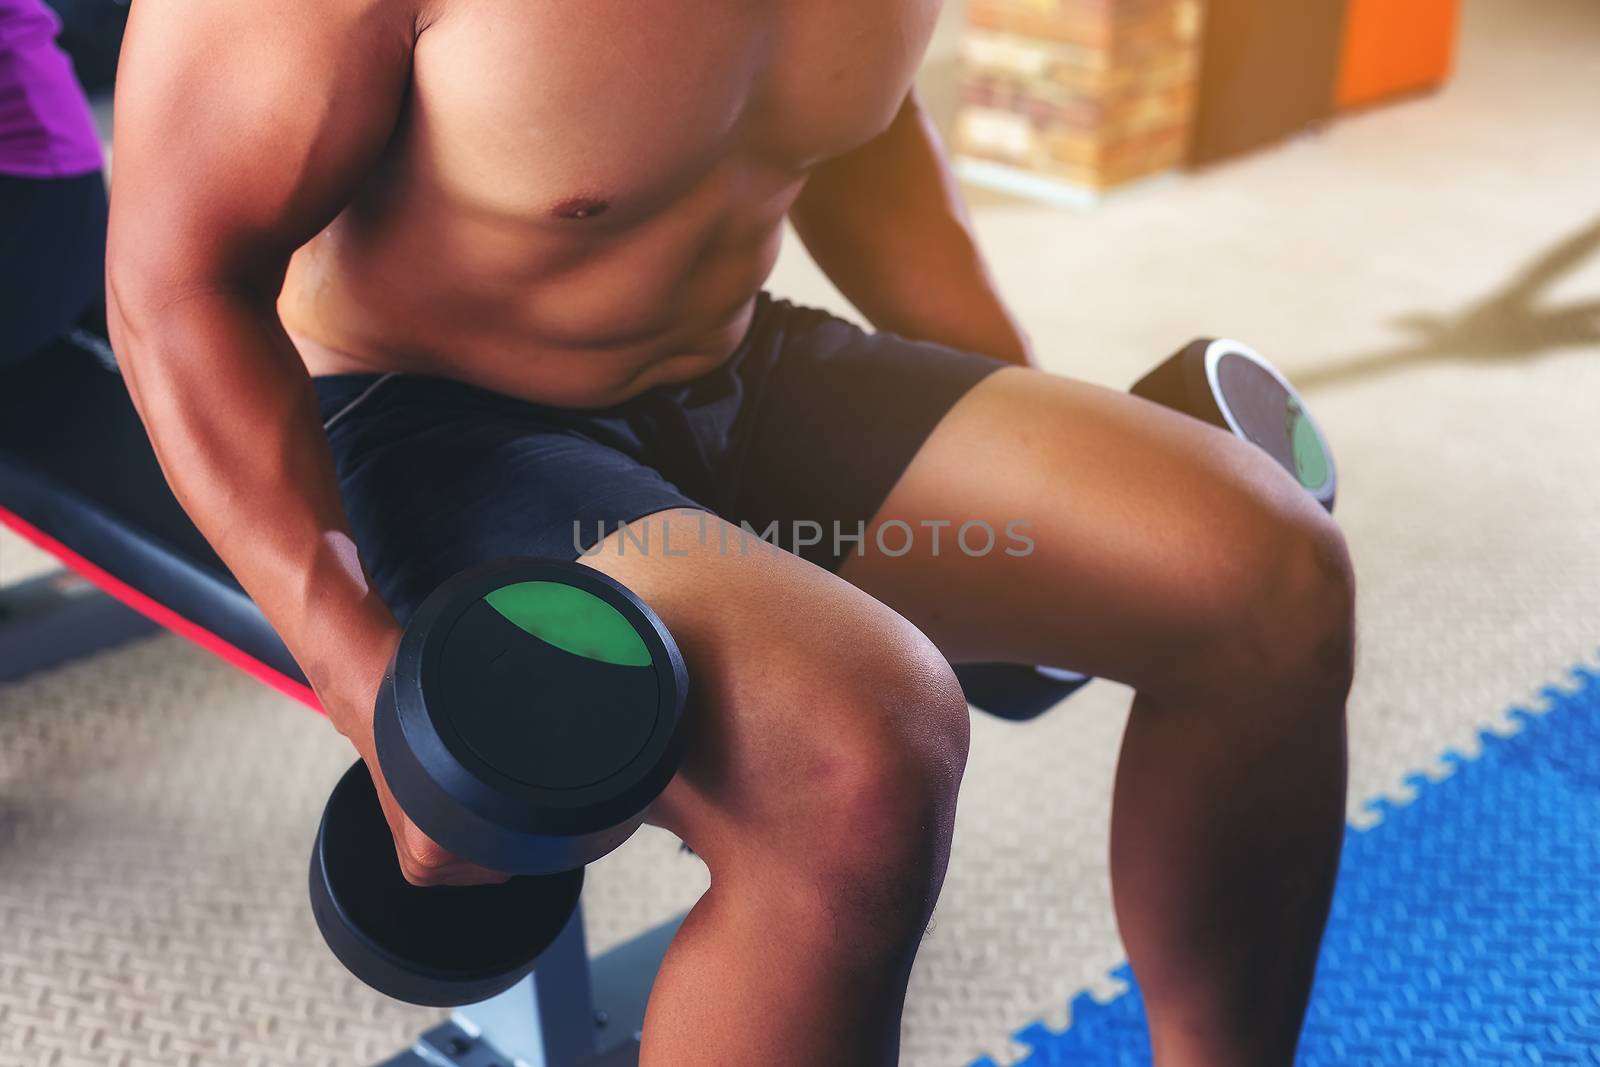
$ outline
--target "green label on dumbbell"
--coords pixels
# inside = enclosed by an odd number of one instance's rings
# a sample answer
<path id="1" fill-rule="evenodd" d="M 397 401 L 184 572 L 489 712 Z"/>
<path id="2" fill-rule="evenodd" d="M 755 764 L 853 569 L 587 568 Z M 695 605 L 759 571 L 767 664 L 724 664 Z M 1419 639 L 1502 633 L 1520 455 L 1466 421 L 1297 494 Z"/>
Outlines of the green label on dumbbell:
<path id="1" fill-rule="evenodd" d="M 1310 418 L 1292 399 L 1289 406 L 1291 438 L 1297 478 L 1304 487 L 1313 490 L 1321 488 L 1327 482 L 1329 474 L 1328 460 L 1315 427 Z"/>
<path id="2" fill-rule="evenodd" d="M 606 663 L 627 666 L 650 666 L 652 661 L 649 651 L 636 629 L 616 608 L 584 590 L 556 582 L 533 581 L 504 586 L 488 594 L 483 599 L 502 616 L 525 632 L 567 652 Z"/>

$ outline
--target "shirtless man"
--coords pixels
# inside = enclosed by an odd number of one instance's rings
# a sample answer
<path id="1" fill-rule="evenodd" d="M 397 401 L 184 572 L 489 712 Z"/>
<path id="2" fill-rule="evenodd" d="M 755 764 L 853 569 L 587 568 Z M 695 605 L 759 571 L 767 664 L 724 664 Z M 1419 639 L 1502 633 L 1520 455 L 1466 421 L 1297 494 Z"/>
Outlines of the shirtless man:
<path id="1" fill-rule="evenodd" d="M 665 958 L 645 1021 L 644 1064 L 880 1065 L 894 1062 L 907 976 L 945 870 L 969 723 L 948 660 L 1068 665 L 1136 688 L 1114 796 L 1112 861 L 1117 911 L 1162 1066 L 1289 1064 L 1306 1000 L 1343 832 L 1344 705 L 1352 658 L 1352 579 L 1342 538 L 1322 511 L 1262 453 L 1197 423 L 1120 394 L 1040 373 L 983 266 L 941 150 L 909 87 L 936 17 L 934 0 L 640 3 L 635 0 L 142 0 L 134 8 L 119 84 L 109 277 L 115 347 L 174 491 L 299 660 L 335 723 L 373 767 L 369 714 L 399 624 L 431 587 L 468 564 L 508 554 L 578 555 L 575 529 L 611 523 L 591 562 L 650 601 L 684 647 L 697 720 L 686 763 L 650 815 L 704 857 L 713 879 Z M 877 334 L 760 294 L 786 219 Z M 866 525 L 865 540 L 729 552 L 719 536 L 742 521 Z M 388 803 L 407 876 L 420 883 L 470 883 L 495 877 L 453 860 Z M 935 548 L 926 522 L 1030 523 L 1027 554 Z M 612 551 L 618 522 L 672 536 L 672 549 Z"/>

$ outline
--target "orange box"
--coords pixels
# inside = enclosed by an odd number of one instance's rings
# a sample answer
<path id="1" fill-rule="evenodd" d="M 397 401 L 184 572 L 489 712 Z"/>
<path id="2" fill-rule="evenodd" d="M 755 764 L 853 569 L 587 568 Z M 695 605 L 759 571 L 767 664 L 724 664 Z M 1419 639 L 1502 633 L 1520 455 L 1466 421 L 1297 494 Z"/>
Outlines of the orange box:
<path id="1" fill-rule="evenodd" d="M 1389 97 L 1435 87 L 1446 81 L 1452 67 L 1459 19 L 1459 0 L 1348 0 L 1344 42 L 1336 91 L 1337 107 L 1347 109 L 1364 106 Z"/>

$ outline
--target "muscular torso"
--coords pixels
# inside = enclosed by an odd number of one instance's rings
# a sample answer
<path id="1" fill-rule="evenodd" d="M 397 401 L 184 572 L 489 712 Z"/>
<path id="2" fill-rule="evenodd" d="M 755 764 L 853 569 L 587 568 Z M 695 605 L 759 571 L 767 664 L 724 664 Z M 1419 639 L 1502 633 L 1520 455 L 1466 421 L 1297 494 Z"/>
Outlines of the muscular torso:
<path id="1" fill-rule="evenodd" d="M 338 219 L 294 256 L 279 304 L 281 315 L 312 373 L 391 369 L 452 377 L 545 403 L 584 408 L 614 403 L 653 385 L 698 376 L 729 355 L 747 325 L 754 297 L 777 256 L 783 219 L 812 168 L 871 139 L 887 127 L 902 102 L 936 16 L 937 0 L 645 0 L 445 0 L 418 34 L 409 94 L 389 146 Z"/>

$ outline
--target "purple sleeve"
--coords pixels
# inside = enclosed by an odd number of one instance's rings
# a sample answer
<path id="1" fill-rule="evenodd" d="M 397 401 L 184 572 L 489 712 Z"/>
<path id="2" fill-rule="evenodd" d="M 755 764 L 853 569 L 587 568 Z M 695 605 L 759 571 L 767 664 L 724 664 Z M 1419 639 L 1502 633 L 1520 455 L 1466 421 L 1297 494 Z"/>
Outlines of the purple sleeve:
<path id="1" fill-rule="evenodd" d="M 70 60 L 54 43 L 61 26 L 55 15 L 39 0 L 0 0 L 0 174 L 38 178 L 70 177 L 94 172 L 102 167 L 100 146 L 87 100 L 75 76 Z"/>

